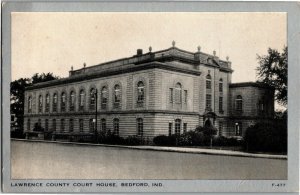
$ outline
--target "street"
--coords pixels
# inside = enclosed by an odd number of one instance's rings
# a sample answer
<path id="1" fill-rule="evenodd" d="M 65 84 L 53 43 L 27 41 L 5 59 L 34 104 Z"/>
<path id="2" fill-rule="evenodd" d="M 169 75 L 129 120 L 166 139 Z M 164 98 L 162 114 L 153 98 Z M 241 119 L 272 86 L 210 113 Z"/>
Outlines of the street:
<path id="1" fill-rule="evenodd" d="M 12 179 L 232 179 L 246 180 L 253 179 L 287 179 L 287 160 L 259 158 L 240 157 L 184 153 L 140 150 L 112 147 L 82 145 L 19 141 L 11 140 L 11 175 Z"/>

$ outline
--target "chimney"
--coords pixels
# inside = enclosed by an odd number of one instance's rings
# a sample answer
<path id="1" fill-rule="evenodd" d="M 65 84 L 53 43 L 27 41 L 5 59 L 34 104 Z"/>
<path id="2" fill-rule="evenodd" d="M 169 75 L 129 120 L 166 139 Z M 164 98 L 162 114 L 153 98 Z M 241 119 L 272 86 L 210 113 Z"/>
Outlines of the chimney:
<path id="1" fill-rule="evenodd" d="M 137 56 L 141 56 L 143 54 L 143 50 L 141 49 L 137 49 Z"/>

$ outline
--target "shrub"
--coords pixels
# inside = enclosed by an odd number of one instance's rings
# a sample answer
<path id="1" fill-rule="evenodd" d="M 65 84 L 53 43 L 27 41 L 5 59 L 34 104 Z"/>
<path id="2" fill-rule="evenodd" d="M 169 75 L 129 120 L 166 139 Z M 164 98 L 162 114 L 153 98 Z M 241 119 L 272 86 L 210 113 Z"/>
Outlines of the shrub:
<path id="1" fill-rule="evenodd" d="M 140 145 L 142 141 L 140 137 L 134 136 L 129 136 L 125 139 L 124 144 L 127 145 Z"/>
<path id="2" fill-rule="evenodd" d="M 160 135 L 158 136 L 157 136 L 153 138 L 153 142 L 155 145 L 164 146 L 175 146 L 176 144 L 176 136 L 168 136 L 164 135 Z"/>
<path id="3" fill-rule="evenodd" d="M 244 139 L 245 143 L 244 144 L 245 149 L 249 151 L 253 151 L 274 152 L 286 152 L 287 150 L 287 124 L 285 120 L 276 120 L 278 121 L 266 122 L 261 122 L 247 128 Z"/>
<path id="4" fill-rule="evenodd" d="M 223 136 L 219 136 L 221 137 L 215 137 L 213 140 L 213 145 L 218 146 L 242 146 L 243 144 L 243 140 L 239 140 L 235 138 L 231 137 L 232 138 L 227 138 Z"/>

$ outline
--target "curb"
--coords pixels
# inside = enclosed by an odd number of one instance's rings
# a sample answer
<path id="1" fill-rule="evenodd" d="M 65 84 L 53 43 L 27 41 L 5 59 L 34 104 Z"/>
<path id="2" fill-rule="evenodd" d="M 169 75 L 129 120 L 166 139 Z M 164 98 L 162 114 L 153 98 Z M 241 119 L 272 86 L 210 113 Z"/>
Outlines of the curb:
<path id="1" fill-rule="evenodd" d="M 264 154 L 260 154 L 241 152 L 233 151 L 229 150 L 227 151 L 223 150 L 207 149 L 200 149 L 192 148 L 195 150 L 191 150 L 191 148 L 171 147 L 148 146 L 133 146 L 119 145 L 97 144 L 89 143 L 67 142 L 61 141 L 39 140 L 33 140 L 21 139 L 11 138 L 11 140 L 16 141 L 32 142 L 51 143 L 61 144 L 76 145 L 96 146 L 109 147 L 123 148 L 141 150 L 158 151 L 169 152 L 186 153 L 199 154 L 210 155 L 229 156 L 242 157 L 261 158 L 274 159 L 287 160 L 289 156 L 285 155 L 280 155 Z"/>

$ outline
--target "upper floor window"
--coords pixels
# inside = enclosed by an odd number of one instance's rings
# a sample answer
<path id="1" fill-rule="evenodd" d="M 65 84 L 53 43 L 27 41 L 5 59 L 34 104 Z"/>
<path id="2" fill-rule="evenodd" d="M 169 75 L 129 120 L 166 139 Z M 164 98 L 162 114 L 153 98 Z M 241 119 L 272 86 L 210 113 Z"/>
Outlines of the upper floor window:
<path id="1" fill-rule="evenodd" d="M 70 111 L 74 111 L 75 109 L 75 92 L 73 91 L 71 91 L 70 96 Z"/>
<path id="2" fill-rule="evenodd" d="M 118 84 L 114 86 L 114 108 L 119 108 L 121 100 L 121 90 L 119 85 Z"/>
<path id="3" fill-rule="evenodd" d="M 48 94 L 46 94 L 46 102 L 45 111 L 48 112 L 49 112 L 50 102 L 50 95 Z"/>
<path id="4" fill-rule="evenodd" d="M 222 77 L 219 81 L 219 92 L 223 92 L 223 80 Z"/>
<path id="5" fill-rule="evenodd" d="M 28 113 L 31 113 L 32 111 L 32 97 L 29 97 L 28 100 Z"/>
<path id="6" fill-rule="evenodd" d="M 143 103 L 145 98 L 145 87 L 143 82 L 141 81 L 139 81 L 137 85 L 138 92 L 138 96 L 137 101 L 141 103 Z"/>
<path id="7" fill-rule="evenodd" d="M 186 90 L 184 90 L 184 102 L 186 105 L 188 98 L 188 91 Z"/>
<path id="8" fill-rule="evenodd" d="M 102 109 L 106 109 L 107 105 L 108 97 L 108 91 L 106 86 L 104 86 L 101 91 L 101 107 Z"/>
<path id="9" fill-rule="evenodd" d="M 84 89 L 80 90 L 79 99 L 79 110 L 84 110 L 85 94 L 84 90 L 82 90 Z"/>
<path id="10" fill-rule="evenodd" d="M 211 110 L 212 106 L 212 98 L 211 94 L 206 94 L 206 108 L 207 110 Z"/>
<path id="11" fill-rule="evenodd" d="M 137 118 L 137 133 L 139 136 L 143 136 L 143 119 L 141 118 Z"/>
<path id="12" fill-rule="evenodd" d="M 57 95 L 58 94 L 54 93 L 53 98 L 53 108 L 52 108 L 54 113 L 55 112 L 57 111 L 57 101 L 58 103 L 57 99 Z"/>
<path id="13" fill-rule="evenodd" d="M 92 88 L 91 87 L 90 94 L 90 109 L 95 109 L 96 95 L 97 97 L 96 93 L 96 89 Z"/>
<path id="14" fill-rule="evenodd" d="M 38 107 L 38 111 L 41 112 L 42 112 L 43 106 L 43 100 L 42 95 L 39 96 Z"/>
<path id="15" fill-rule="evenodd" d="M 223 98 L 221 95 L 219 98 L 219 112 L 222 113 L 223 113 Z"/>
<path id="16" fill-rule="evenodd" d="M 243 109 L 243 100 L 241 95 L 237 95 L 239 96 L 236 96 L 235 103 L 236 101 L 236 111 L 242 111 Z"/>
<path id="17" fill-rule="evenodd" d="M 211 89 L 211 76 L 209 73 L 206 77 L 206 89 Z"/>
<path id="18" fill-rule="evenodd" d="M 119 135 L 119 119 L 117 118 L 116 117 L 113 121 L 113 127 L 114 133 L 115 135 Z"/>
<path id="19" fill-rule="evenodd" d="M 170 88 L 169 91 L 169 102 L 172 103 L 173 103 L 174 99 L 173 101 L 173 88 Z"/>
<path id="20" fill-rule="evenodd" d="M 66 107 L 66 96 L 64 92 L 61 94 L 61 111 L 64 112 Z"/>
<path id="21" fill-rule="evenodd" d="M 177 83 L 175 86 L 175 103 L 181 104 L 180 103 L 182 102 L 181 97 L 182 91 L 182 87 L 180 83 Z"/>

